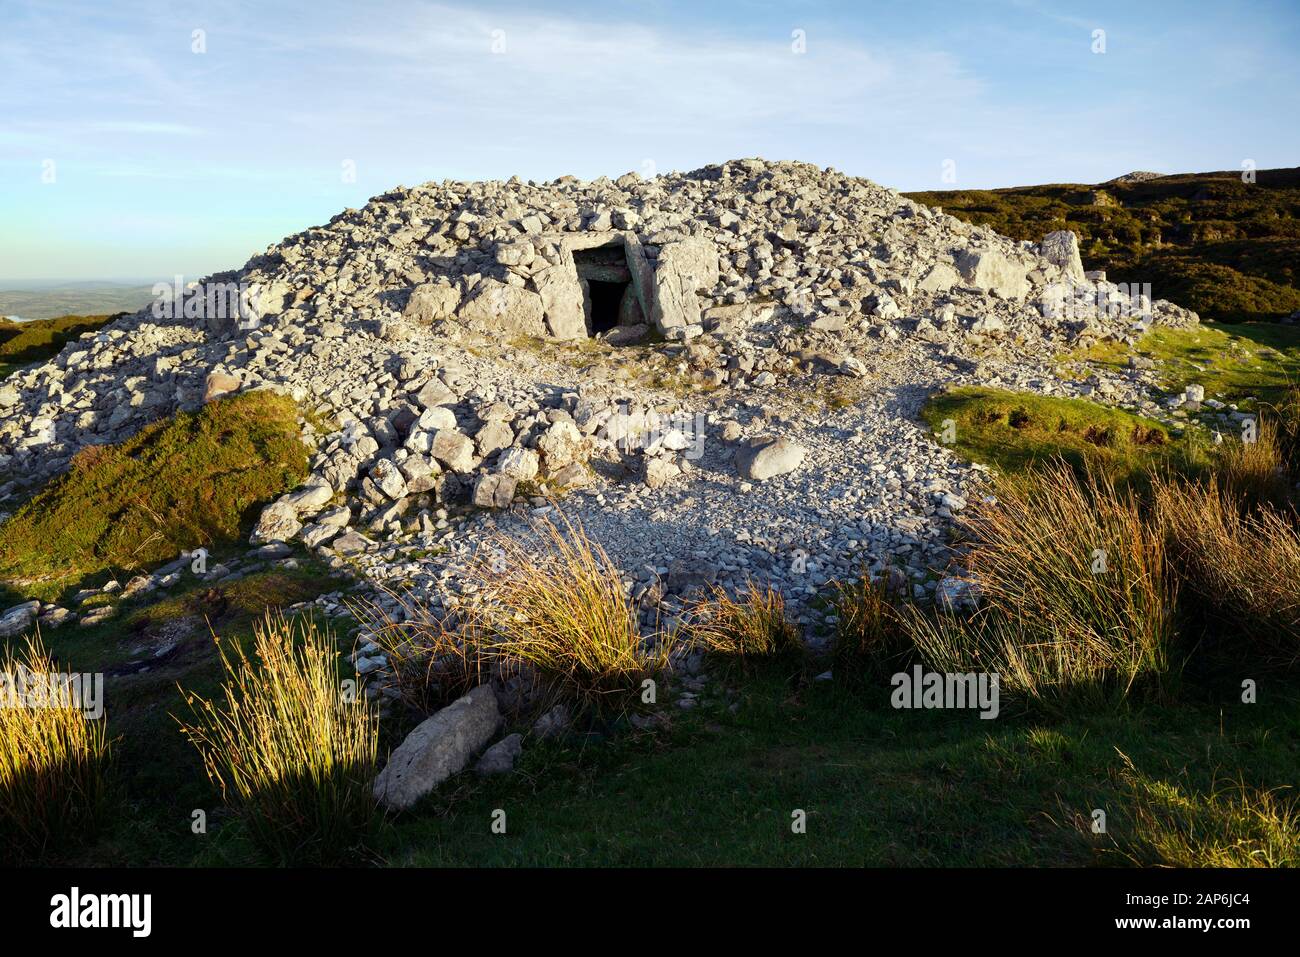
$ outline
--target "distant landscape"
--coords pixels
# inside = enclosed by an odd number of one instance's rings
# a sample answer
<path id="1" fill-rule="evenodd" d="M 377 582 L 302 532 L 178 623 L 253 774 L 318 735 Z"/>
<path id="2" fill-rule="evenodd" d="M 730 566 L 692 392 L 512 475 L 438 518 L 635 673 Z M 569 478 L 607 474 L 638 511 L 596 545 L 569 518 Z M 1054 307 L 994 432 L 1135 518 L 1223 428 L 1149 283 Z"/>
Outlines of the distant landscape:
<path id="1" fill-rule="evenodd" d="M 1300 167 L 1257 171 L 1253 183 L 1243 182 L 1241 170 L 1160 176 L 1128 175 L 1099 185 L 1057 184 L 998 189 L 917 192 L 904 195 L 972 223 L 986 225 L 1013 238 L 1037 242 L 1048 232 L 1070 228 L 1078 234 L 1085 268 L 1106 270 L 1110 281 L 1152 283 L 1152 295 L 1197 311 L 1203 319 L 1227 322 L 1278 320 L 1300 309 Z"/>
<path id="2" fill-rule="evenodd" d="M 89 315 L 138 310 L 149 303 L 152 297 L 152 283 L 147 281 L 128 282 L 88 280 L 77 281 L 0 280 L 0 317 L 17 317 L 24 320 L 45 319 L 73 315 Z"/>

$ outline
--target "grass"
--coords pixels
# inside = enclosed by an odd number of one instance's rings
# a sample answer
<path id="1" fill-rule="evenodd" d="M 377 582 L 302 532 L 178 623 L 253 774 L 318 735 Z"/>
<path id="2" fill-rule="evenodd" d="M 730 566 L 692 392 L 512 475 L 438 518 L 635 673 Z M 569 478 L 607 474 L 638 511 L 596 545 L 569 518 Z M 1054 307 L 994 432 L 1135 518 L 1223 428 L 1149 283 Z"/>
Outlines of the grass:
<path id="1" fill-rule="evenodd" d="M 736 665 L 747 669 L 770 662 L 799 665 L 803 650 L 800 629 L 787 618 L 783 593 L 769 585 L 761 587 L 751 581 L 739 598 L 734 598 L 720 588 L 715 588 L 708 598 L 697 603 L 692 611 L 692 621 L 688 629 L 689 639 L 725 665 Z"/>
<path id="2" fill-rule="evenodd" d="M 1088 467 L 1122 483 L 1143 478 L 1153 469 L 1169 466 L 1190 467 L 1199 457 L 1189 440 L 1176 440 L 1161 423 L 1128 412 L 1084 400 L 1059 398 L 975 386 L 951 388 L 931 397 L 921 414 L 939 441 L 950 435 L 954 441 L 945 443 L 962 457 L 1010 472 L 1018 472 L 1062 458 L 1077 469 Z"/>
<path id="3" fill-rule="evenodd" d="M 1264 790 L 1240 784 L 1229 787 L 1214 787 L 1208 794 L 1191 790 L 1180 784 L 1144 775 L 1128 761 L 1120 776 L 1126 788 L 1129 826 L 1116 841 L 1117 850 L 1136 866 L 1188 868 L 1300 868 L 1300 816 L 1293 791 L 1289 788 Z"/>
<path id="4" fill-rule="evenodd" d="M 539 521 L 530 540 L 500 537 L 486 545 L 470 572 L 482 595 L 475 626 L 491 643 L 491 655 L 508 668 L 536 672 L 551 696 L 562 697 L 585 712 L 604 715 L 626 709 L 632 695 L 666 667 L 672 643 L 665 634 L 642 638 L 637 605 L 630 597 L 620 570 L 582 528 L 565 522 L 562 528 L 545 519 Z"/>
<path id="5" fill-rule="evenodd" d="M 427 715 L 451 703 L 491 677 L 494 660 L 493 653 L 474 618 L 456 627 L 409 591 L 384 590 L 393 606 L 382 605 L 366 598 L 351 603 L 352 614 L 362 625 L 361 632 L 378 646 L 392 669 L 402 701 L 411 712 Z"/>
<path id="6" fill-rule="evenodd" d="M 659 695 L 660 728 L 654 734 L 625 734 L 585 748 L 527 738 L 517 774 L 492 778 L 461 775 L 441 786 L 420 810 L 379 833 L 375 859 L 391 865 L 458 866 L 680 866 L 749 864 L 759 866 L 1075 866 L 1128 863 L 1108 838 L 1079 833 L 1072 821 L 1099 806 L 1107 809 L 1115 837 L 1130 803 L 1121 750 L 1155 779 L 1209 794 L 1228 768 L 1255 793 L 1294 783 L 1300 770 L 1300 687 L 1282 677 L 1270 682 L 1257 705 L 1243 704 L 1237 687 L 1212 685 L 1161 706 L 1139 702 L 1119 713 L 1073 711 L 1057 716 L 1004 713 L 998 721 L 982 721 L 972 713 L 892 710 L 887 682 L 849 689 L 836 683 L 791 684 L 787 674 L 760 670 L 742 682 L 706 689 L 693 711 L 675 709 L 669 688 Z M 93 630 L 53 633 L 61 662 L 106 668 L 126 808 L 72 863 L 130 865 L 264 864 L 273 861 L 251 838 L 243 818 L 211 805 L 212 790 L 199 757 L 168 716 L 183 706 L 175 682 L 211 698 L 220 694 L 223 673 L 215 645 L 202 630 L 146 671 L 128 667 L 145 635 L 159 633 L 172 619 L 145 605 Z M 257 606 L 278 597 L 300 601 L 324 585 L 319 568 L 262 573 L 228 585 L 218 601 L 201 586 L 169 599 L 167 616 L 208 614 L 223 643 L 238 641 L 249 652 Z M 791 834 L 791 811 L 808 813 L 808 834 Z M 191 833 L 191 815 L 206 808 L 209 833 Z M 495 809 L 507 812 L 507 834 L 490 832 Z"/>
<path id="7" fill-rule="evenodd" d="M 1168 529 L 1174 561 L 1181 577 L 1187 581 L 1187 600 L 1194 606 L 1189 621 L 1212 624 L 1204 639 L 1213 642 L 1219 637 L 1224 652 L 1240 666 L 1293 666 L 1300 661 L 1300 597 L 1293 586 L 1300 574 L 1300 534 L 1292 516 L 1264 504 L 1254 509 L 1243 509 L 1242 502 L 1212 479 L 1202 484 L 1162 482 L 1157 486 L 1157 505 L 1161 523 Z"/>
<path id="8" fill-rule="evenodd" d="M 151 424 L 118 446 L 91 446 L 76 454 L 69 470 L 28 501 L 0 529 L 0 579 L 27 596 L 51 597 L 91 576 L 103 577 L 160 563 L 198 546 L 214 549 L 240 541 L 256 517 L 258 506 L 298 483 L 305 474 L 309 452 L 299 438 L 296 407 L 291 399 L 263 390 L 214 401 L 201 409 Z"/>
<path id="9" fill-rule="evenodd" d="M 958 190 L 907 194 L 916 201 L 936 206 L 965 221 L 989 226 L 1005 235 L 1037 243 L 1049 231 L 1071 229 L 1079 234 L 1085 268 L 1106 270 L 1112 282 L 1151 282 L 1153 298 L 1163 298 L 1197 311 L 1203 319 L 1237 322 L 1274 320 L 1300 308 L 1300 217 L 1300 169 L 1259 170 L 1254 183 L 1242 183 L 1240 171 L 1176 175 L 1143 182 L 1094 186 L 1058 184 L 995 190 Z"/>
<path id="10" fill-rule="evenodd" d="M 379 813 L 370 786 L 378 764 L 378 715 L 358 686 L 345 687 L 337 649 L 330 635 L 308 619 L 269 614 L 255 628 L 252 658 L 241 649 L 219 651 L 225 678 L 220 702 L 187 694 L 191 717 L 179 720 L 182 730 L 202 755 L 208 776 L 220 789 L 224 799 L 238 809 L 261 848 L 283 864 L 340 863 L 361 852 L 373 834 Z"/>
<path id="11" fill-rule="evenodd" d="M 1253 786 L 1266 789 L 1295 781 L 1295 733 L 1300 730 L 1300 702 L 1285 696 L 1264 707 L 1235 703 L 1141 707 L 1124 714 L 1074 714 L 1058 720 L 1008 719 L 981 721 L 972 713 L 897 711 L 887 707 L 888 685 L 881 685 L 872 698 L 823 682 L 794 691 L 779 674 L 756 676 L 735 689 L 734 701 L 705 699 L 698 709 L 674 715 L 670 727 L 657 735 L 626 738 L 579 750 L 536 743 L 526 747 L 518 773 L 506 778 L 449 782 L 430 800 L 427 812 L 394 830 L 384 850 L 389 863 L 422 866 L 810 866 L 1082 866 L 1117 862 L 1106 839 L 1078 833 L 1070 819 L 1104 806 L 1119 827 L 1128 792 L 1117 776 L 1123 766 L 1117 748 L 1142 763 L 1155 778 L 1210 787 L 1220 766 L 1235 767 Z M 507 812 L 507 834 L 493 835 L 488 825 L 495 808 Z M 791 833 L 793 810 L 807 811 L 807 834 Z"/>
<path id="12" fill-rule="evenodd" d="M 197 750 L 185 739 L 170 715 L 185 709 L 178 681 L 189 691 L 210 698 L 221 695 L 220 646 L 252 651 L 254 625 L 271 608 L 284 608 L 346 584 L 308 558 L 296 569 L 274 567 L 212 585 L 187 576 L 160 600 L 157 593 L 122 603 L 115 618 L 88 628 L 64 627 L 45 635 L 51 656 L 60 671 L 101 672 L 105 677 L 106 712 L 114 735 L 114 769 L 121 813 L 107 817 L 97 839 L 64 858 L 73 864 L 171 866 L 195 864 L 245 865 L 268 862 L 240 819 L 218 804 Z M 196 833 L 190 829 L 197 811 L 206 817 L 207 831 Z"/>
<path id="13" fill-rule="evenodd" d="M 57 675 L 59 670 L 36 634 L 31 636 L 18 647 L 7 647 L 0 659 L 0 673 L 7 679 L 0 686 L 0 844 L 7 860 L 36 860 L 67 852 L 69 848 L 94 837 L 109 804 L 110 747 L 104 721 L 86 716 L 81 701 L 71 697 L 56 700 L 30 697 L 39 693 L 37 681 Z M 33 683 L 20 688 L 20 675 Z"/>
<path id="14" fill-rule="evenodd" d="M 49 359 L 55 355 L 69 342 L 88 332 L 95 331 L 120 314 L 83 316 L 75 315 L 19 322 L 0 317 L 0 378 L 5 378 L 14 370 L 24 365 Z"/>
<path id="15" fill-rule="evenodd" d="M 832 648 L 832 671 L 836 680 L 852 687 L 888 681 L 890 676 L 905 669 L 913 653 L 913 646 L 905 627 L 901 611 L 904 595 L 891 592 L 889 575 L 887 571 L 873 581 L 865 571 L 857 580 L 836 585 L 833 603 L 836 618 Z"/>
<path id="16" fill-rule="evenodd" d="M 1002 690 L 1051 707 L 1114 706 L 1125 702 L 1134 689 L 1161 690 L 1171 670 L 1178 582 L 1167 563 L 1164 529 L 1146 519 L 1143 505 L 1132 492 L 1119 492 L 1109 479 L 1090 473 L 1081 482 L 1063 462 L 1039 472 L 1000 478 L 993 497 L 970 507 L 960 522 L 969 544 L 963 560 L 967 576 L 978 586 L 984 605 L 971 622 L 914 611 L 907 620 L 922 659 L 941 672 L 986 671 L 1000 673 Z"/>
<path id="17" fill-rule="evenodd" d="M 1206 323 L 1191 329 L 1154 328 L 1139 341 L 1135 353 L 1157 362 L 1158 387 L 1168 394 L 1181 394 L 1189 384 L 1203 385 L 1206 397 L 1237 405 L 1247 411 L 1262 402 L 1277 402 L 1300 378 L 1300 326 L 1259 323 L 1228 325 Z M 1113 342 L 1100 342 L 1076 354 L 1075 358 L 1100 366 L 1120 369 L 1128 366 L 1129 347 Z"/>

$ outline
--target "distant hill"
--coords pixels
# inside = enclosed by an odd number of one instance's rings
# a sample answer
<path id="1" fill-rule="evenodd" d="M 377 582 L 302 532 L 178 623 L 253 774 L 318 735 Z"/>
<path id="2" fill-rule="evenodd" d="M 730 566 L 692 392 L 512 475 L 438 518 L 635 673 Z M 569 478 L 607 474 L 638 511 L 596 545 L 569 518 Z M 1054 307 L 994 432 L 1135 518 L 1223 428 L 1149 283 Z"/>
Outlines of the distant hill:
<path id="1" fill-rule="evenodd" d="M 150 303 L 153 298 L 151 284 L 92 281 L 75 282 L 25 281 L 0 281 L 0 316 L 17 316 L 24 320 L 53 318 L 70 315 L 98 315 L 124 311 L 133 312 Z"/>
<path id="2" fill-rule="evenodd" d="M 1125 282 L 1152 282 L 1152 295 L 1195 310 L 1204 318 L 1230 322 L 1275 320 L 1300 310 L 1300 168 L 1257 171 L 1255 184 L 1243 183 L 1239 171 L 1168 175 L 1134 172 L 1100 185 L 1046 185 L 990 190 L 962 190 L 910 193 L 906 196 L 973 223 L 985 224 L 1013 238 L 1036 241 L 1052 230 L 1071 229 L 1079 234 L 1086 268 L 1106 270 L 1110 280 Z"/>

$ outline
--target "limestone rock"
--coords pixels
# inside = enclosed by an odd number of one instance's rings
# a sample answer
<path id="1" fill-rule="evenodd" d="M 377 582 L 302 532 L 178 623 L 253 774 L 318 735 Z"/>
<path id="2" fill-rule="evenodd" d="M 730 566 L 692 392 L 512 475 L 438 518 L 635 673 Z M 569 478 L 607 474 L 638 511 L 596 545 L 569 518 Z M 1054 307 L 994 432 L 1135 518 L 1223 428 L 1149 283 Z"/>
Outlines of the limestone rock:
<path id="1" fill-rule="evenodd" d="M 447 283 L 430 283 L 415 287 L 403 312 L 404 317 L 420 323 L 430 324 L 452 317 L 460 303 L 461 295 L 457 288 Z"/>
<path id="2" fill-rule="evenodd" d="M 586 448 L 583 436 L 571 421 L 559 421 L 552 424 L 536 443 L 543 458 L 548 474 L 556 472 L 584 457 Z"/>
<path id="3" fill-rule="evenodd" d="M 774 440 L 759 443 L 747 449 L 742 449 L 737 458 L 738 473 L 744 478 L 761 481 L 793 471 L 803 462 L 807 453 L 805 448 L 797 443 L 780 436 Z"/>
<path id="4" fill-rule="evenodd" d="M 520 335 L 543 338 L 546 334 L 542 299 L 537 292 L 491 280 L 483 280 L 475 294 L 459 310 L 459 319 L 476 332 L 497 335 Z"/>
<path id="5" fill-rule="evenodd" d="M 539 461 L 538 454 L 531 449 L 516 448 L 507 449 L 500 457 L 497 464 L 497 471 L 518 481 L 528 481 L 537 477 L 539 470 Z"/>
<path id="6" fill-rule="evenodd" d="M 481 775 L 503 774 L 512 771 L 522 752 L 522 734 L 512 733 L 487 749 L 476 763 L 474 770 Z"/>
<path id="7" fill-rule="evenodd" d="M 498 473 L 488 473 L 480 476 L 475 484 L 472 495 L 473 504 L 481 508 L 493 508 L 500 509 L 509 507 L 514 497 L 517 481 L 511 476 Z"/>
<path id="8" fill-rule="evenodd" d="M 651 318 L 656 327 L 665 334 L 674 328 L 700 324 L 701 310 L 697 291 L 710 289 L 718 283 L 719 274 L 717 246 L 710 240 L 693 238 L 665 245 L 661 251 L 654 275 L 655 300 Z"/>
<path id="9" fill-rule="evenodd" d="M 294 506 L 281 500 L 272 503 L 264 508 L 249 539 L 250 544 L 260 544 L 278 541 L 291 541 L 303 527 L 297 516 L 297 511 Z"/>
<path id="10" fill-rule="evenodd" d="M 532 279 L 541 298 L 546 324 L 552 336 L 562 340 L 580 339 L 588 335 L 582 290 L 575 270 L 565 265 L 554 265 L 534 273 Z"/>
<path id="11" fill-rule="evenodd" d="M 472 471 L 475 465 L 474 454 L 474 443 L 470 438 L 457 431 L 449 429 L 441 429 L 433 435 L 430 451 L 432 457 L 457 473 L 467 473 Z"/>
<path id="12" fill-rule="evenodd" d="M 467 765 L 469 761 L 495 734 L 501 722 L 496 696 L 490 685 L 480 685 L 450 705 L 440 710 L 416 727 L 392 754 L 383 770 L 375 780 L 373 789 L 376 799 L 391 809 L 405 811 Z"/>
<path id="13" fill-rule="evenodd" d="M 203 400 L 205 404 L 223 396 L 231 394 L 239 390 L 242 384 L 238 377 L 218 371 L 213 371 L 207 375 L 204 386 Z"/>
<path id="14" fill-rule="evenodd" d="M 1040 253 L 1047 260 L 1061 267 L 1068 278 L 1081 282 L 1085 279 L 1085 273 L 1081 258 L 1078 236 L 1072 230 L 1059 230 L 1047 234 L 1040 244 Z"/>
<path id="15" fill-rule="evenodd" d="M 1024 298 L 1030 287 L 1024 266 L 1016 263 L 1000 252 L 989 249 L 964 251 L 958 258 L 957 267 L 965 281 L 975 288 L 987 291 L 1006 299 L 1018 300 Z"/>

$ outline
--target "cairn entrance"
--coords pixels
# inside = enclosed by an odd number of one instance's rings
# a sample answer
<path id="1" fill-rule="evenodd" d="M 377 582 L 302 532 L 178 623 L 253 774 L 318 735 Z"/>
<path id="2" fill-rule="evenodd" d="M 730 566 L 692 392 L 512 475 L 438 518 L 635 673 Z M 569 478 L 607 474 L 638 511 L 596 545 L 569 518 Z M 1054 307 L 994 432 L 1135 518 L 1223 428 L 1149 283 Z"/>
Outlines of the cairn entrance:
<path id="1" fill-rule="evenodd" d="M 643 321 L 641 310 L 623 242 L 583 249 L 575 249 L 572 253 L 583 296 L 583 304 L 589 336 L 596 336 L 622 326 L 634 325 Z"/>

